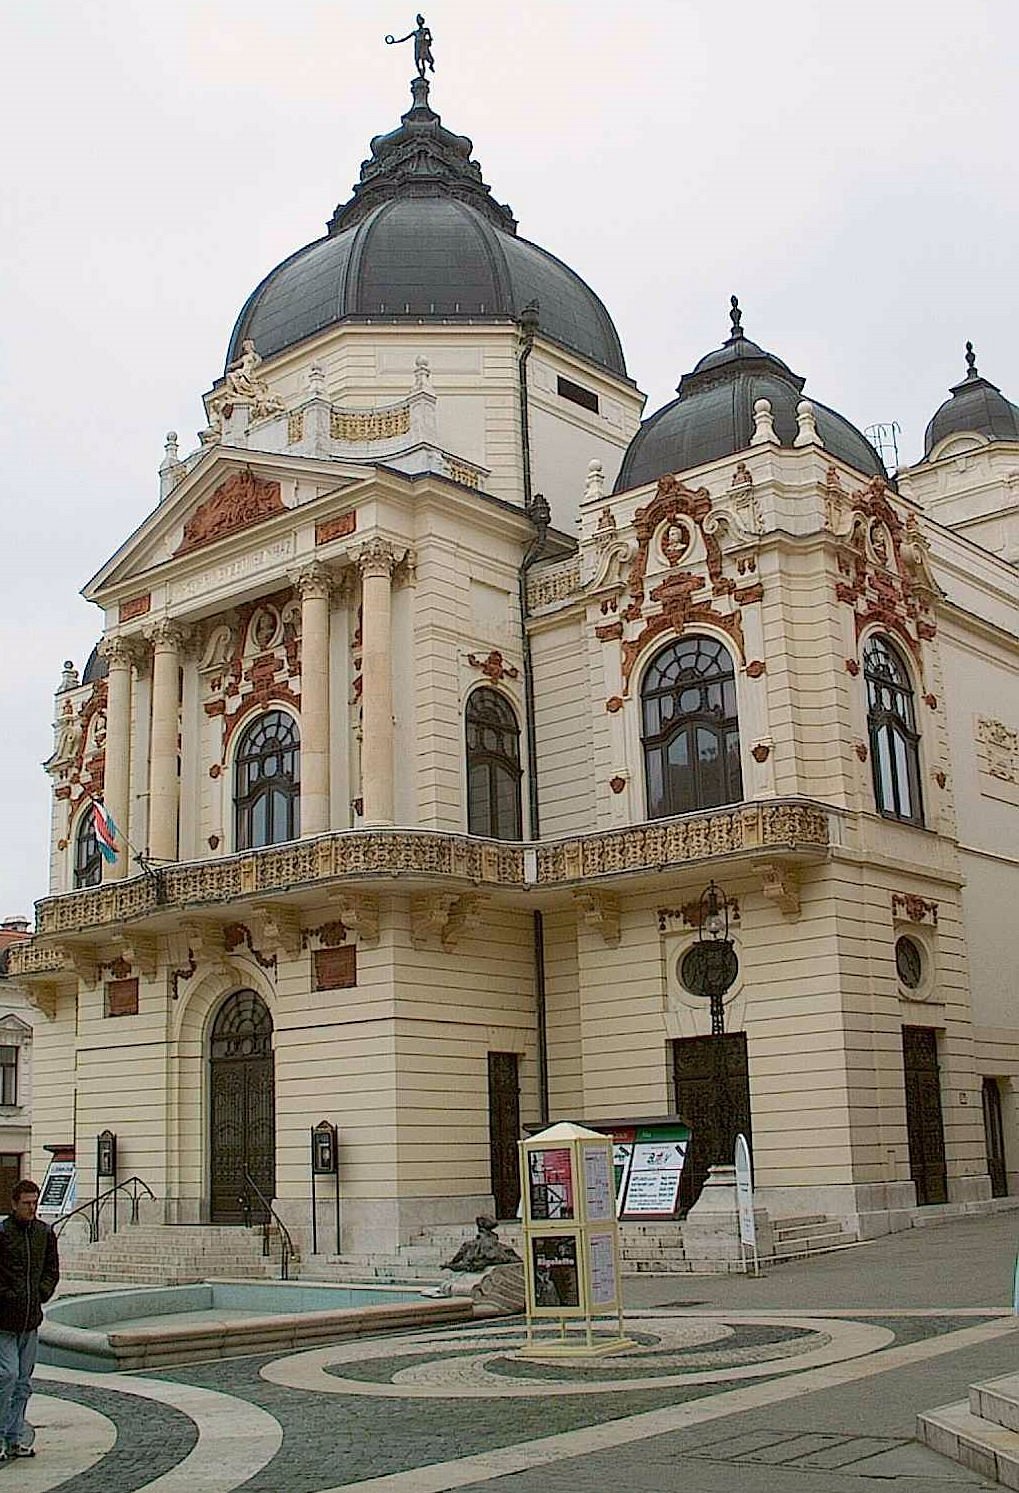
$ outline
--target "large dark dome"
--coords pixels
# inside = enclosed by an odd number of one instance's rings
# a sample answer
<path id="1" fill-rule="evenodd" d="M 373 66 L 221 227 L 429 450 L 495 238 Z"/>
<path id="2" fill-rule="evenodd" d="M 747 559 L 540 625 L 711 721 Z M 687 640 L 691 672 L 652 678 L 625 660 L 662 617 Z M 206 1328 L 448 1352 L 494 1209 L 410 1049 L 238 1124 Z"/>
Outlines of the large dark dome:
<path id="1" fill-rule="evenodd" d="M 806 381 L 792 372 L 785 363 L 744 336 L 740 323 L 740 313 L 734 302 L 732 335 L 723 346 L 703 357 L 678 386 L 678 398 L 644 421 L 627 449 L 614 490 L 619 493 L 747 449 L 754 429 L 753 406 L 759 398 L 771 402 L 775 429 L 782 445 L 791 446 L 798 431 L 796 409 Z M 864 474 L 887 476 L 882 460 L 865 436 L 839 413 L 813 400 L 817 428 L 826 450 Z"/>
<path id="2" fill-rule="evenodd" d="M 979 375 L 971 342 L 966 343 L 967 374 L 964 380 L 951 388 L 951 397 L 941 405 L 929 423 L 925 433 L 924 454 L 928 456 L 938 443 L 950 435 L 958 433 L 975 433 L 993 440 L 1019 440 L 1019 408 L 1007 400 L 994 385 Z"/>
<path id="3" fill-rule="evenodd" d="M 541 333 L 616 375 L 627 375 L 619 338 L 605 307 L 584 281 L 554 256 L 516 235 L 516 223 L 509 208 L 495 202 L 471 156 L 472 142 L 445 129 L 428 104 L 428 82 L 420 78 L 413 83 L 414 104 L 393 133 L 375 138 L 351 200 L 335 211 L 326 236 L 301 249 L 266 276 L 243 308 L 232 335 L 227 362 L 239 355 L 242 339 L 252 338 L 261 357 L 269 357 L 341 321 L 464 323 L 517 319 L 524 308 L 537 300 Z"/>

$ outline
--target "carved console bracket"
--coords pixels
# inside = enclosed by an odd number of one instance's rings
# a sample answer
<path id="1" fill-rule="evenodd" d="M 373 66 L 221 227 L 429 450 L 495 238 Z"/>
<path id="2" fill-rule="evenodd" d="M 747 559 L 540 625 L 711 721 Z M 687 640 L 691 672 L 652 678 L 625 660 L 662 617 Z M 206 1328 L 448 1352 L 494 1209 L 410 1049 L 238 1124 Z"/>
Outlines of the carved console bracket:
<path id="1" fill-rule="evenodd" d="M 411 897 L 411 936 L 413 948 L 420 949 L 426 947 L 430 939 L 437 937 L 445 951 L 451 951 L 457 944 L 462 934 L 478 925 L 486 897 L 471 893 L 455 894 L 423 893 Z"/>
<path id="2" fill-rule="evenodd" d="M 253 949 L 265 959 L 281 955 L 291 958 L 295 957 L 301 952 L 302 942 L 300 919 L 296 911 L 278 903 L 264 903 L 252 907 L 247 914 Z"/>
<path id="3" fill-rule="evenodd" d="M 584 922 L 600 933 L 606 945 L 617 946 L 621 940 L 619 898 L 610 892 L 592 890 L 575 890 L 573 896 Z"/>
<path id="4" fill-rule="evenodd" d="M 57 1000 L 57 986 L 51 982 L 34 980 L 30 982 L 25 982 L 22 988 L 30 1006 L 37 1010 L 49 1021 L 55 1020 Z"/>
<path id="5" fill-rule="evenodd" d="M 336 912 L 337 919 L 344 924 L 346 928 L 356 934 L 360 943 L 365 946 L 378 944 L 379 935 L 379 906 L 378 897 L 371 895 L 356 895 L 340 890 L 331 897 L 330 901 Z"/>
<path id="6" fill-rule="evenodd" d="M 154 978 L 157 968 L 157 946 L 155 937 L 134 932 L 123 936 L 119 941 L 119 957 L 129 964 L 133 973 L 148 979 Z"/>
<path id="7" fill-rule="evenodd" d="M 186 964 L 193 960 L 196 968 L 199 964 L 221 966 L 225 963 L 226 949 L 222 926 L 209 920 L 192 918 L 179 921 L 177 933 L 184 951 L 174 959 L 174 963 Z"/>
<path id="8" fill-rule="evenodd" d="M 765 898 L 775 904 L 784 915 L 794 917 L 799 915 L 801 909 L 798 872 L 791 866 L 772 862 L 758 863 L 757 868 L 760 872 L 762 880 L 761 889 Z"/>

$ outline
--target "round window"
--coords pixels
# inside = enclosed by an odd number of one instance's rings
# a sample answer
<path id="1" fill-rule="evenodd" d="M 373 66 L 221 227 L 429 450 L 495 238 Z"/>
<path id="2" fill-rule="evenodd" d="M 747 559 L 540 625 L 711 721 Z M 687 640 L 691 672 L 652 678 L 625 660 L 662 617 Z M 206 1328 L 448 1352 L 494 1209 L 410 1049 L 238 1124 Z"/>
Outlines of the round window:
<path id="1" fill-rule="evenodd" d="M 896 968 L 900 984 L 906 989 L 915 990 L 920 987 L 923 977 L 923 955 L 920 947 L 914 939 L 903 935 L 897 941 L 895 947 Z"/>

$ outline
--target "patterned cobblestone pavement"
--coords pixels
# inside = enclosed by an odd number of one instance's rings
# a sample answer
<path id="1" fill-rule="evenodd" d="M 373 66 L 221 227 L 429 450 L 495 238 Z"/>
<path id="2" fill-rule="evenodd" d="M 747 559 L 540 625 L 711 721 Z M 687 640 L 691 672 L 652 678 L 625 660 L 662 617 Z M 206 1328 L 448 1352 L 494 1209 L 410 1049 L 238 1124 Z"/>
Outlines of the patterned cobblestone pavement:
<path id="1" fill-rule="evenodd" d="M 117 1376 L 117 1389 L 104 1387 L 103 1376 L 90 1376 L 91 1383 L 60 1383 L 60 1370 L 47 1370 L 45 1394 L 77 1401 L 111 1418 L 117 1442 L 95 1465 L 59 1483 L 35 1480 L 45 1466 L 45 1437 L 19 1493 L 60 1485 L 71 1493 L 224 1493 L 240 1485 L 249 1493 L 321 1493 L 335 1489 L 377 1489 L 379 1493 L 429 1493 L 451 1487 L 494 1487 L 489 1478 L 473 1479 L 470 1471 L 500 1456 L 528 1460 L 533 1449 L 550 1448 L 552 1468 L 495 1470 L 499 1493 L 548 1493 L 552 1487 L 604 1490 L 617 1484 L 615 1463 L 591 1483 L 578 1469 L 620 1454 L 599 1450 L 598 1437 L 626 1435 L 645 1418 L 655 1445 L 665 1440 L 653 1417 L 721 1402 L 745 1386 L 758 1393 L 852 1363 L 873 1365 L 892 1350 L 921 1351 L 936 1339 L 967 1339 L 974 1329 L 1005 1330 L 994 1312 L 793 1318 L 784 1314 L 715 1316 L 671 1312 L 631 1315 L 626 1328 L 637 1344 L 628 1354 L 580 1363 L 514 1357 L 524 1335 L 521 1320 L 368 1340 L 283 1356 L 275 1354 L 212 1362 L 135 1377 L 140 1391 L 166 1397 L 163 1404 L 125 1391 L 135 1376 Z M 770 1434 L 761 1430 L 738 1444 L 711 1427 L 714 1435 L 689 1452 L 698 1469 L 693 1480 L 657 1484 L 701 1492 L 723 1464 L 731 1480 L 734 1466 L 782 1468 L 808 1491 L 823 1472 L 902 1459 L 909 1437 L 863 1437 L 844 1432 Z M 202 1458 L 205 1429 L 174 1403 L 175 1396 L 205 1392 L 221 1417 L 247 1409 L 278 1424 L 283 1442 L 241 1476 L 223 1459 Z M 577 1438 L 595 1438 L 579 1460 L 563 1455 Z"/>

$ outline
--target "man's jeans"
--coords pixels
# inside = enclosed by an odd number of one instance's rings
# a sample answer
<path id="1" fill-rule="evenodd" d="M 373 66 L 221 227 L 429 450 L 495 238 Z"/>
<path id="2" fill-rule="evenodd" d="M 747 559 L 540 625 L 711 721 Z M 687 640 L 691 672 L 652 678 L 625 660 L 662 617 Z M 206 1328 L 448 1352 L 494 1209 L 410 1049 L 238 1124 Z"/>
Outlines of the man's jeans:
<path id="1" fill-rule="evenodd" d="M 32 1390 L 31 1377 L 35 1367 L 38 1333 L 34 1330 L 20 1334 L 0 1331 L 0 1445 L 29 1445 L 35 1433 L 26 1425 L 25 1413 Z"/>

